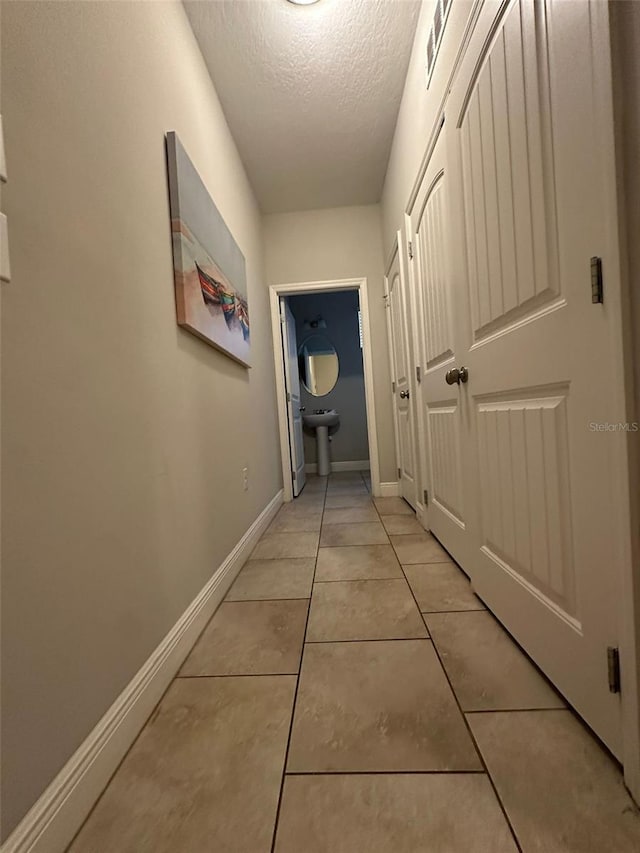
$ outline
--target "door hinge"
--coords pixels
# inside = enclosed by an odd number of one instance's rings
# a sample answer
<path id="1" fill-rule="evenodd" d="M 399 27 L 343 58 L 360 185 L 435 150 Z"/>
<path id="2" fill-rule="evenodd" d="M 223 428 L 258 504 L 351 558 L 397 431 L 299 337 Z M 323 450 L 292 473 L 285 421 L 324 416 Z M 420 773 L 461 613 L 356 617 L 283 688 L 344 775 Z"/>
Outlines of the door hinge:
<path id="1" fill-rule="evenodd" d="M 292 480 L 295 481 L 297 480 L 297 476 L 295 471 L 293 471 L 292 474 Z"/>
<path id="2" fill-rule="evenodd" d="M 602 262 L 601 257 L 593 256 L 590 261 L 591 269 L 591 295 L 593 304 L 603 303 L 603 285 Z"/>
<path id="3" fill-rule="evenodd" d="M 428 490 L 425 489 L 423 492 L 423 501 L 425 506 L 428 506 Z"/>
<path id="4" fill-rule="evenodd" d="M 421 368 L 420 366 L 416 366 L 416 378 L 418 383 L 421 383 Z"/>
<path id="5" fill-rule="evenodd" d="M 408 255 L 410 260 L 413 260 L 414 255 L 413 250 L 413 246 L 412 241 L 408 241 Z"/>
<path id="6" fill-rule="evenodd" d="M 392 393 L 396 394 L 395 393 L 396 389 L 396 384 L 394 380 L 392 383 Z"/>
<path id="7" fill-rule="evenodd" d="M 399 480 L 401 477 L 401 468 L 398 468 L 397 471 L 397 475 Z"/>
<path id="8" fill-rule="evenodd" d="M 620 674 L 619 648 L 609 646 L 607 650 L 608 676 L 609 691 L 612 693 L 619 693 L 621 689 Z"/>
<path id="9" fill-rule="evenodd" d="M 286 400 L 287 402 L 291 402 L 291 395 L 288 391 L 286 394 Z"/>

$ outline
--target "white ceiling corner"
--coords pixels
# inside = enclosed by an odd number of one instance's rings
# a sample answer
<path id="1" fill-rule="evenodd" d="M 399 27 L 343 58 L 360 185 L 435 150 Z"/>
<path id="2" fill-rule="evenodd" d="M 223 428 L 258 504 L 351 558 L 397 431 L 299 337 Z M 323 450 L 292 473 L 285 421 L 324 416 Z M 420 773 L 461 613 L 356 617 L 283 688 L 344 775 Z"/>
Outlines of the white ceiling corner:
<path id="1" fill-rule="evenodd" d="M 184 0 L 185 8 L 220 98 L 228 122 L 262 209 L 266 213 L 372 203 L 380 198 L 421 0 L 323 0 L 311 6 L 296 6 L 284 0 Z"/>

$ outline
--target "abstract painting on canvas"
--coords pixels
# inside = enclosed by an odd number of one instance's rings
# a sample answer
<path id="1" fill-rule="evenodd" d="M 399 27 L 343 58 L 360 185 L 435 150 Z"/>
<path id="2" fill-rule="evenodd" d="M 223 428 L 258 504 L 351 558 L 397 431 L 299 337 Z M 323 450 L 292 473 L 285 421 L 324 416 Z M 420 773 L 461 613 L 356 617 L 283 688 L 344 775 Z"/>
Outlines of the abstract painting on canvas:
<path id="1" fill-rule="evenodd" d="M 177 318 L 178 323 L 245 366 L 250 366 L 250 331 L 245 260 L 233 237 L 175 132 L 169 132 L 166 137 Z"/>

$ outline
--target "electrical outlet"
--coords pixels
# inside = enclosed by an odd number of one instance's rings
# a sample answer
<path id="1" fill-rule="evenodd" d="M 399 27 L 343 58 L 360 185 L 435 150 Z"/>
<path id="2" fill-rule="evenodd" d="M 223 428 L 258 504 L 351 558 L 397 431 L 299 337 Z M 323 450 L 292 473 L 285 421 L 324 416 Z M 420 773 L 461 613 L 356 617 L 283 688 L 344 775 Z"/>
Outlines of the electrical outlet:
<path id="1" fill-rule="evenodd" d="M 2 123 L 2 117 L 0 114 L 0 182 L 6 183 L 7 179 L 7 173 L 5 151 L 4 139 Z"/>
<path id="2" fill-rule="evenodd" d="M 249 487 L 249 471 L 247 467 L 242 469 L 242 483 L 244 491 L 248 491 Z"/>
<path id="3" fill-rule="evenodd" d="M 8 240 L 7 219 L 4 213 L 0 213 L 0 281 L 9 283 L 11 279 L 11 274 L 9 260 L 9 249 Z"/>

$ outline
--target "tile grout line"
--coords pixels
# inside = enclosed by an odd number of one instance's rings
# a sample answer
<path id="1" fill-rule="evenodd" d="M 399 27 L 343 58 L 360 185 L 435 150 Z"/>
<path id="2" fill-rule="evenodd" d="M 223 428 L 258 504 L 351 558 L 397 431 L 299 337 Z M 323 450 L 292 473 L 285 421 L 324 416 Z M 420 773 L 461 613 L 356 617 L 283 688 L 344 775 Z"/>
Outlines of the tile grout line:
<path id="1" fill-rule="evenodd" d="M 400 776 L 419 776 L 442 775 L 477 775 L 481 776 L 486 775 L 484 769 L 472 770 L 395 770 L 368 771 L 366 770 L 352 771 L 339 770 L 335 771 L 301 771 L 287 772 L 286 777 L 345 776 L 376 776 L 381 775 L 393 777 Z"/>
<path id="2" fill-rule="evenodd" d="M 343 639 L 325 640 L 319 640 L 317 641 L 309 640 L 304 641 L 306 645 L 329 644 L 363 643 L 392 642 L 421 642 L 433 639 L 427 634 L 426 636 L 406 637 L 390 637 Z"/>
<path id="3" fill-rule="evenodd" d="M 308 603 L 307 612 L 300 653 L 299 663 L 291 711 L 291 716 L 283 764 L 280 788 L 274 822 L 271 846 L 271 853 L 275 853 L 275 849 L 286 777 L 286 773 L 294 722 L 306 639 L 311 609 L 311 604 L 318 559 L 320 537 L 319 535 L 315 555 L 315 561 L 311 585 L 311 591 Z M 322 507 L 321 528 L 325 509 L 327 484 L 325 485 L 324 498 Z"/>
<path id="4" fill-rule="evenodd" d="M 376 578 L 372 577 L 360 578 L 349 578 L 321 581 L 315 581 L 314 584 L 346 583 L 364 583 L 372 581 L 380 582 L 395 581 L 401 581 L 405 580 L 404 578 L 399 576 L 394 577 L 390 577 L 380 577 Z M 367 547 L 365 546 L 354 546 L 357 547 Z"/>
<path id="5" fill-rule="evenodd" d="M 415 604 L 422 620 L 443 673 L 451 691 L 452 695 L 463 721 L 480 762 L 492 788 L 498 804 L 503 814 L 512 836 L 517 849 L 519 853 L 523 853 L 522 848 L 518 839 L 514 828 L 509 817 L 481 751 L 474 736 L 466 716 L 461 706 L 445 667 L 443 663 L 436 644 L 430 633 L 429 627 L 424 615 L 420 609 L 415 595 L 404 570 L 404 566 L 398 558 L 402 572 L 408 585 Z"/>
<path id="6" fill-rule="evenodd" d="M 432 559 L 427 559 L 423 560 L 419 563 L 409 563 L 406 565 L 436 565 L 444 562 L 453 563 L 457 566 L 459 565 L 449 556 L 445 559 L 436 560 Z M 351 545 L 353 544 L 338 546 L 320 546 L 323 547 L 381 547 L 385 545 L 390 545 L 393 547 L 392 543 L 389 541 L 385 543 L 369 543 L 365 546 L 361 545 Z M 391 534 L 391 536 L 397 537 L 412 536 L 417 534 Z M 375 523 L 377 522 L 347 522 L 344 524 L 368 524 Z M 340 526 L 342 525 L 328 524 L 327 527 Z M 390 537 L 388 533 L 386 537 Z"/>
<path id="7" fill-rule="evenodd" d="M 308 600 L 311 595 L 301 595 L 294 597 L 287 597 L 285 596 L 277 598 L 254 598 L 232 599 L 225 599 L 223 603 L 234 603 L 236 604 L 249 603 L 283 601 L 295 601 Z"/>
<path id="8" fill-rule="evenodd" d="M 465 716 L 480 714 L 503 714 L 507 713 L 550 712 L 571 712 L 572 708 L 568 707 L 558 707 L 552 708 L 548 707 L 516 708 L 505 708 L 483 709 L 472 709 L 465 712 Z"/>
<path id="9" fill-rule="evenodd" d="M 440 615 L 452 613 L 463 614 L 484 612 L 488 614 L 506 634 L 511 641 L 527 659 L 550 688 L 565 703 L 565 707 L 576 714 L 575 710 L 550 680 L 546 674 L 530 656 L 527 651 L 505 627 L 490 608 L 486 606 L 475 592 L 469 576 L 458 562 L 446 551 L 450 559 L 446 561 L 427 561 L 423 563 L 401 563 L 394 546 L 392 545 L 403 574 L 406 576 L 405 568 L 412 568 L 423 565 L 427 566 L 440 565 L 446 562 L 452 563 L 470 584 L 472 591 L 482 606 L 473 608 L 467 608 L 460 610 L 434 610 L 420 611 L 422 616 L 427 615 Z M 503 709 L 505 713 L 509 710 L 538 710 L 536 709 Z M 539 709 L 543 710 L 556 710 L 554 709 Z M 433 537 L 438 542 L 437 537 Z M 577 715 L 578 719 L 582 719 Z"/>
<path id="10" fill-rule="evenodd" d="M 190 678 L 252 677 L 260 677 L 267 674 L 216 676 L 181 676 L 182 665 L 177 673 L 170 681 L 154 706 L 131 744 L 114 769 L 102 790 L 90 809 L 82 823 L 74 834 L 65 850 L 69 850 L 98 807 L 114 778 L 131 753 L 153 719 L 157 716 L 159 709 L 167 694 L 174 684 L 179 680 Z M 215 612 L 204 626 L 195 641 L 194 648 L 215 616 Z M 308 599 L 294 599 L 297 600 L 309 600 L 309 605 L 307 612 L 307 620 L 310 607 L 310 595 Z M 315 561 L 317 565 L 318 544 L 316 547 L 316 554 Z M 286 678 L 296 674 L 296 673 L 285 674 Z M 265 530 L 259 541 L 268 533 Z M 321 514 L 324 515 L 324 500 Z M 221 603 L 226 602 L 226 595 Z M 280 805 L 280 800 L 278 803 L 278 812 Z M 313 582 L 312 580 L 311 592 L 313 588 Z M 283 768 L 286 769 L 286 762 Z M 315 565 L 314 567 L 314 577 L 315 575 Z M 299 681 L 299 671 L 297 675 Z M 294 707 L 295 705 L 295 695 L 294 697 Z M 245 565 L 251 560 L 246 561 Z M 306 625 L 305 627 L 305 636 L 306 634 Z M 296 694 L 297 692 L 297 683 L 296 685 Z"/>
<path id="11" fill-rule="evenodd" d="M 175 676 L 171 679 L 147 717 L 134 739 L 110 775 L 107 781 L 79 827 L 64 850 L 69 851 L 76 840 L 95 812 L 110 786 L 113 780 L 149 726 L 158 714 L 160 708 L 166 696 L 176 682 L 186 679 L 220 678 L 229 677 L 241 678 L 248 677 L 272 677 L 282 675 L 286 677 L 291 677 L 300 673 L 282 674 L 284 673 L 270 674 L 260 673 L 235 675 L 197 676 L 188 676 L 180 675 L 184 662 Z M 218 608 L 206 623 L 196 638 L 193 648 L 195 647 L 218 611 Z M 259 541 L 267 535 L 267 531 L 264 532 Z M 226 594 L 220 605 L 226 602 Z M 316 563 L 317 561 L 318 546 L 316 546 Z M 294 599 L 297 600 L 308 600 L 310 605 L 310 596 L 309 599 Z M 244 566 L 251 561 L 247 560 Z M 309 611 L 308 607 L 307 616 Z"/>
<path id="12" fill-rule="evenodd" d="M 461 706 L 443 662 L 436 644 L 432 637 L 433 647 L 457 706 L 464 721 L 465 726 L 488 779 L 497 801 L 514 840 L 517 850 L 523 853 L 520 843 L 510 819 L 505 806 L 499 794 L 495 783 L 474 735 L 466 715 Z M 421 612 L 421 616 L 428 632 L 429 627 Z"/>
<path id="13" fill-rule="evenodd" d="M 322 545 L 318 547 L 322 549 L 347 548 L 354 547 L 354 548 L 371 547 L 383 547 L 390 546 L 392 543 L 388 542 L 376 543 L 368 543 L 340 545 Z M 329 527 L 339 527 L 344 525 L 326 525 Z"/>
<path id="14" fill-rule="evenodd" d="M 174 680 L 212 679 L 229 678 L 244 678 L 277 677 L 282 676 L 287 677 L 296 676 L 297 672 L 249 673 L 245 672 L 243 673 L 199 674 L 200 675 L 176 675 Z"/>
<path id="15" fill-rule="evenodd" d="M 298 671 L 290 672 L 280 672 L 238 673 L 218 673 L 191 675 L 175 675 L 174 681 L 181 680 L 235 678 L 286 677 L 293 677 L 298 675 Z M 305 645 L 358 643 L 385 642 L 411 642 L 424 640 L 433 642 L 433 637 L 429 635 L 424 637 L 403 637 L 342 639 L 311 641 L 305 639 Z M 567 712 L 572 710 L 568 707 L 542 707 L 508 708 L 475 709 L 469 709 L 463 712 L 465 716 L 477 714 L 495 714 L 541 712 Z M 325 772 L 315 771 L 302 771 L 286 775 L 326 775 Z M 414 772 L 419 773 L 442 772 L 482 772 L 480 771 L 434 771 L 389 771 L 393 772 Z M 388 771 L 368 771 L 370 772 L 390 772 Z M 351 771 L 355 773 L 367 771 Z M 272 599 L 278 601 L 284 599 Z M 298 599 L 308 601 L 310 599 Z M 338 774 L 342 771 L 334 771 Z"/>
<path id="16" fill-rule="evenodd" d="M 448 610 L 433 610 L 421 611 L 421 614 L 426 615 L 436 615 L 454 613 L 458 614 L 463 613 L 470 613 L 483 612 L 487 609 L 484 607 L 479 607 L 477 608 L 454 609 Z"/>
<path id="17" fill-rule="evenodd" d="M 157 715 L 160 707 L 170 689 L 179 680 L 188 678 L 259 677 L 263 676 L 270 677 L 275 676 L 265 674 L 217 676 L 180 676 L 181 666 L 177 674 L 172 678 L 153 708 L 131 744 L 113 771 L 99 795 L 91 807 L 82 823 L 78 828 L 65 850 L 69 850 L 95 812 L 107 791 L 112 781 L 136 745 L 151 722 Z M 296 676 L 296 680 L 289 733 L 285 755 L 281 784 L 274 826 L 272 846 L 272 853 L 275 843 L 285 777 L 292 774 L 287 774 L 286 769 L 301 670 L 307 628 L 310 611 L 311 601 L 319 551 L 319 536 L 314 561 L 314 570 L 309 599 L 270 599 L 274 600 L 308 600 L 308 607 L 300 659 L 300 666 L 297 673 L 287 674 L 277 673 L 275 675 L 289 677 Z M 214 617 L 215 612 L 205 625 L 195 641 L 194 647 Z M 321 526 L 324 515 L 326 499 L 326 485 L 321 510 Z M 302 558 L 258 558 L 262 560 L 300 559 Z M 373 503 L 373 495 L 369 492 L 370 499 Z M 259 541 L 267 534 L 265 530 Z"/>
<path id="18" fill-rule="evenodd" d="M 431 643 L 437 658 L 480 761 L 482 769 L 449 771 L 445 770 L 423 771 L 335 771 L 323 772 L 311 771 L 307 772 L 301 771 L 287 772 L 287 767 L 294 722 L 305 647 L 311 644 L 361 642 L 366 642 L 362 640 L 307 641 L 307 636 L 313 591 L 317 570 L 327 493 L 326 489 L 322 511 L 320 533 L 316 554 L 311 588 L 301 652 L 299 669 L 297 673 L 290 723 L 272 839 L 271 853 L 275 852 L 285 782 L 287 777 L 324 776 L 333 776 L 384 775 L 391 776 L 414 775 L 486 775 L 492 788 L 518 851 L 523 852 L 521 847 L 485 762 L 471 731 L 467 718 L 461 707 L 432 637 L 430 636 L 428 626 L 420 609 L 404 569 L 404 565 L 399 561 L 393 542 L 389 541 L 400 566 L 402 576 L 394 579 L 399 580 L 403 579 L 407 585 L 427 634 L 426 638 L 419 638 Z M 407 638 L 379 638 L 370 642 L 406 641 Z M 374 508 L 384 528 L 382 519 L 374 502 Z M 326 547 L 364 547 L 359 545 L 350 546 L 323 546 Z M 438 612 L 459 612 L 457 611 L 434 611 Z M 320 583 L 331 583 L 331 581 L 317 582 Z M 358 582 L 358 578 L 351 581 Z"/>
<path id="19" fill-rule="evenodd" d="M 271 850 L 274 853 L 277 837 L 285 782 L 287 777 L 324 776 L 360 776 L 383 775 L 389 776 L 418 775 L 487 775 L 516 844 L 517 849 L 521 851 L 517 837 L 500 799 L 488 769 L 467 722 L 467 715 L 479 713 L 504 713 L 546 710 L 568 710 L 563 708 L 545 709 L 530 708 L 510 709 L 485 709 L 463 712 L 435 644 L 430 634 L 425 638 L 377 638 L 373 640 L 341 640 L 307 641 L 307 637 L 312 595 L 316 583 L 357 582 L 373 580 L 404 580 L 409 587 L 414 602 L 417 607 L 417 601 L 405 571 L 405 566 L 398 560 L 402 575 L 395 578 L 369 578 L 332 581 L 315 581 L 320 550 L 319 537 L 314 556 L 301 559 L 315 560 L 309 595 L 291 599 L 240 599 L 230 603 L 274 601 L 307 601 L 308 605 L 298 668 L 297 672 L 287 673 L 254 673 L 189 676 L 176 676 L 174 680 L 182 678 L 273 677 L 283 676 L 296 679 L 281 781 L 273 830 Z M 319 771 L 299 771 L 287 772 L 287 766 L 296 708 L 303 658 L 306 644 L 418 640 L 425 639 L 432 642 L 437 657 L 458 707 L 461 713 L 483 769 L 471 770 L 441 770 Z M 424 618 L 425 614 L 478 612 L 486 609 L 443 611 L 419 611 L 421 619 L 428 633 L 428 626 Z M 324 515 L 326 508 L 326 496 L 321 515 L 321 531 L 324 524 Z M 352 546 L 335 546 L 361 548 L 366 546 L 356 545 Z M 297 559 L 301 558 L 272 558 L 276 560 Z"/>
<path id="20" fill-rule="evenodd" d="M 114 769 L 100 793 L 92 805 L 81 824 L 65 848 L 65 853 L 69 851 L 82 831 L 96 811 L 100 803 L 103 799 L 116 775 L 119 771 L 138 743 L 149 726 L 159 714 L 160 707 L 168 693 L 180 676 L 177 673 L 169 682 L 130 745 Z M 203 628 L 195 642 L 196 644 L 213 618 L 213 615 Z M 182 664 L 178 672 L 179 674 Z"/>
<path id="21" fill-rule="evenodd" d="M 337 579 L 315 580 L 314 585 L 341 583 L 359 582 L 387 580 L 402 580 L 403 578 L 399 576 L 385 576 L 383 577 L 370 577 Z M 365 546 L 352 546 L 355 547 L 367 547 Z"/>
<path id="22" fill-rule="evenodd" d="M 504 804 L 500 796 L 487 764 L 471 728 L 466 715 L 461 706 L 435 642 L 432 637 L 433 647 L 457 706 L 459 710 L 472 743 L 476 751 L 503 815 L 514 840 L 517 850 L 522 853 L 522 848 Z M 428 631 L 428 625 L 422 614 L 421 615 Z"/>
<path id="23" fill-rule="evenodd" d="M 242 571 L 252 562 L 277 562 L 285 560 L 289 560 L 293 561 L 298 560 L 312 560 L 316 558 L 310 556 L 304 557 L 261 557 L 249 560 L 244 565 Z M 313 533 L 318 533 L 318 531 L 302 531 L 309 534 Z M 259 544 L 262 539 L 261 537 L 258 543 Z M 288 534 L 279 534 L 282 535 L 290 535 Z"/>

